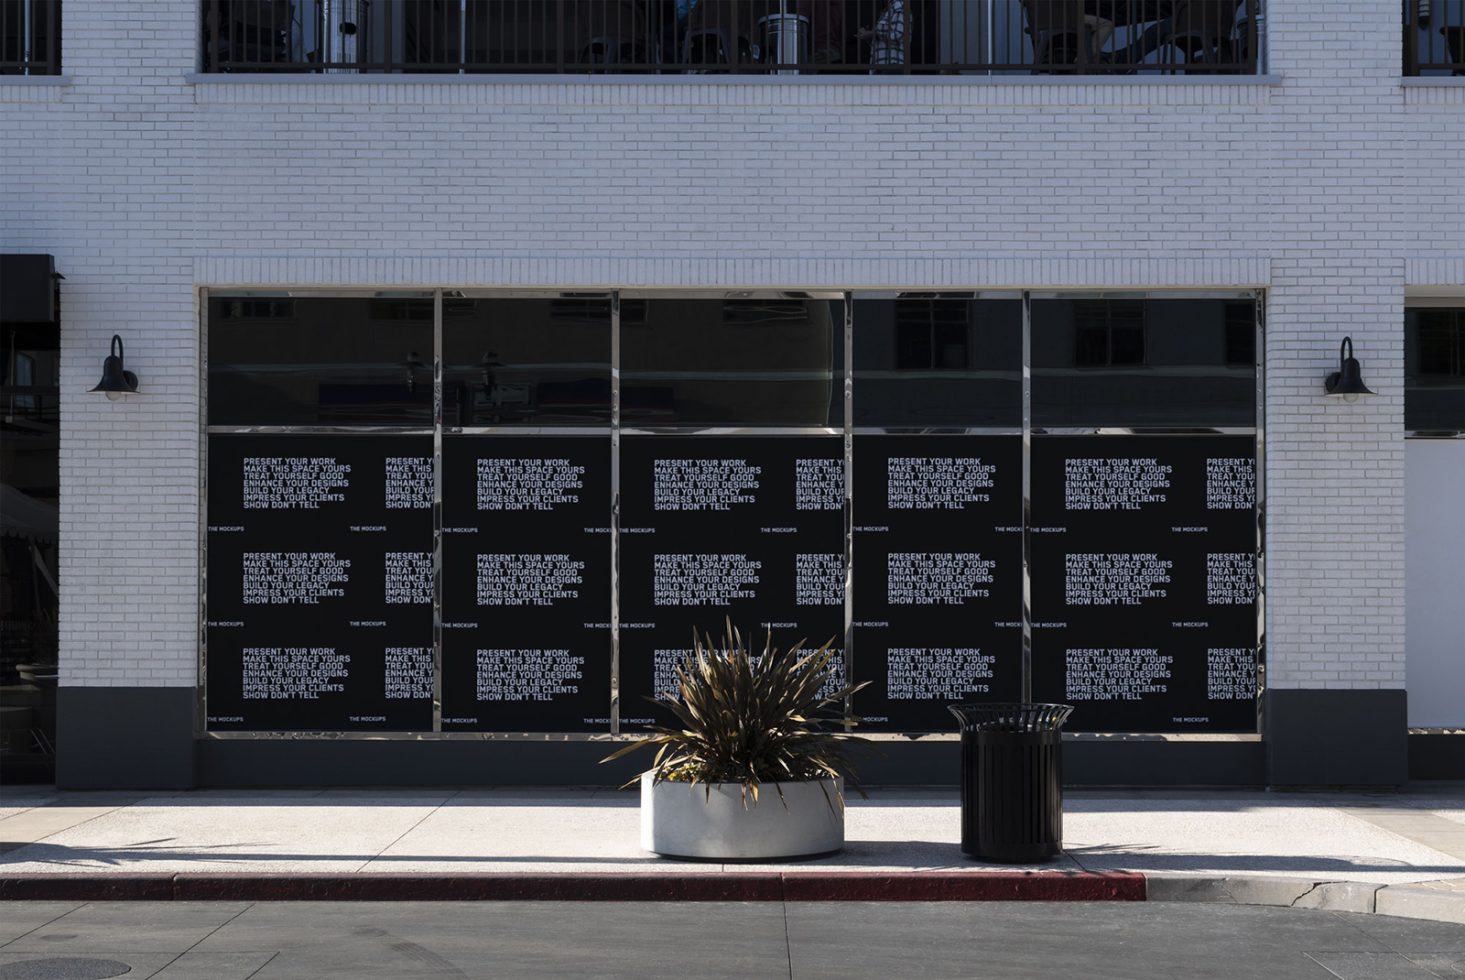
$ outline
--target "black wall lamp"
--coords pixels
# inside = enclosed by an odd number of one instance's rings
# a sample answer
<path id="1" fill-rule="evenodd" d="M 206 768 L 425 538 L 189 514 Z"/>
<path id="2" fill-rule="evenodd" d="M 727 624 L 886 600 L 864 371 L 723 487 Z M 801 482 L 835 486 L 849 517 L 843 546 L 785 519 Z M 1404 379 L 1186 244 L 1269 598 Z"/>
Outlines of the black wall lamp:
<path id="1" fill-rule="evenodd" d="M 114 335 L 111 342 L 111 352 L 104 361 L 102 379 L 91 391 L 102 391 L 109 400 L 117 400 L 124 394 L 136 393 L 138 389 L 138 380 L 135 374 L 124 369 L 123 345 L 119 335 Z"/>
<path id="2" fill-rule="evenodd" d="M 1340 357 L 1339 370 L 1328 375 L 1325 381 L 1325 391 L 1328 396 L 1341 398 L 1346 402 L 1356 402 L 1359 396 L 1375 394 L 1362 381 L 1359 363 L 1353 355 L 1353 348 L 1351 337 L 1345 337 L 1340 346 Z"/>

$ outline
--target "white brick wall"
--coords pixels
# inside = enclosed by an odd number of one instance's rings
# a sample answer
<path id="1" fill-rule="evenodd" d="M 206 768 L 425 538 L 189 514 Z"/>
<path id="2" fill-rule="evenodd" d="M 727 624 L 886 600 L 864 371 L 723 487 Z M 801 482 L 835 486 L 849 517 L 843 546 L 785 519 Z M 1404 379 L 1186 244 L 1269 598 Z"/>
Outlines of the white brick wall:
<path id="1" fill-rule="evenodd" d="M 1465 86 L 1401 84 L 1399 4 L 1377 0 L 1272 0 L 1269 20 L 1272 79 L 637 79 L 339 78 L 248 83 L 235 77 L 196 80 L 194 0 L 66 0 L 64 87 L 0 80 L 0 250 L 53 252 L 66 279 L 63 290 L 62 683 L 69 685 L 190 685 L 196 682 L 200 399 L 196 286 L 215 284 L 1032 286 L 1268 286 L 1269 683 L 1278 687 L 1403 687 L 1402 303 L 1404 286 L 1465 282 Z M 121 333 L 145 394 L 115 404 L 89 394 L 112 332 Z M 1351 334 L 1375 398 L 1343 406 L 1320 396 L 1342 335 Z"/>

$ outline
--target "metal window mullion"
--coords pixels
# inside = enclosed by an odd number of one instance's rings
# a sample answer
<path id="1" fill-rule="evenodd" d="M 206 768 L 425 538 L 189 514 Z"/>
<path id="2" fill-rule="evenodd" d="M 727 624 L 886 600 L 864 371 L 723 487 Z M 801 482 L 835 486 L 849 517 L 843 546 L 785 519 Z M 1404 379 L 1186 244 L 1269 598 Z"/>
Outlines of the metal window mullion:
<path id="1" fill-rule="evenodd" d="M 854 582 L 854 575 L 853 452 L 854 415 L 853 410 L 853 292 L 845 292 L 844 297 L 843 395 L 844 512 L 844 675 L 847 686 L 854 678 Z M 844 707 L 847 731 L 852 725 L 854 714 L 853 695 L 846 697 Z"/>
<path id="2" fill-rule="evenodd" d="M 204 288 L 198 291 L 200 308 L 199 333 L 200 433 L 200 494 L 198 540 L 199 545 L 198 606 L 197 626 L 199 641 L 198 673 L 196 679 L 194 733 L 205 733 L 208 727 L 207 696 L 208 654 L 208 464 L 209 456 L 208 411 L 207 337 L 208 333 L 208 289 Z"/>
<path id="3" fill-rule="evenodd" d="M 1029 704 L 1033 699 L 1032 555 L 1031 542 L 1032 508 L 1031 503 L 1032 399 L 1032 360 L 1031 293 L 1025 290 L 1022 295 L 1022 513 L 1021 517 L 1022 537 L 1022 659 L 1021 663 L 1022 701 Z"/>
<path id="4" fill-rule="evenodd" d="M 1256 726 L 1259 733 L 1263 731 L 1266 682 L 1265 522 L 1265 428 L 1266 396 L 1265 373 L 1265 291 L 1258 290 L 1255 295 L 1255 363 L 1256 393 L 1254 451 L 1254 515 L 1256 530 L 1255 586 L 1256 624 Z"/>
<path id="5" fill-rule="evenodd" d="M 612 735 L 620 734 L 619 703 L 620 699 L 620 626 L 619 603 L 620 449 L 620 361 L 621 351 L 620 312 L 620 292 L 616 290 L 611 292 L 611 393 L 610 554 L 610 638 L 611 642 L 610 689 L 610 731 Z"/>
<path id="6" fill-rule="evenodd" d="M 442 732 L 443 672 L 443 333 L 443 291 L 436 288 L 433 292 L 433 482 L 432 525 L 433 633 L 432 640 L 433 674 L 432 732 Z"/>

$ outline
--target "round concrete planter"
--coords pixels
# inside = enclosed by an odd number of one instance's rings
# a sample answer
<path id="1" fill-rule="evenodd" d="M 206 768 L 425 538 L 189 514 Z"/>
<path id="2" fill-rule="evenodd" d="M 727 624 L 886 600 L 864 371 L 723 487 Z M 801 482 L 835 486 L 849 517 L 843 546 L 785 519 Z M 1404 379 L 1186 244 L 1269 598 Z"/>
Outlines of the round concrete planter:
<path id="1" fill-rule="evenodd" d="M 729 860 L 764 860 L 828 854 L 842 849 L 844 841 L 844 816 L 839 794 L 843 791 L 842 778 L 761 785 L 758 803 L 744 807 L 740 783 L 714 783 L 709 797 L 706 786 L 672 782 L 655 783 L 650 773 L 641 776 L 641 836 L 644 849 L 665 856 Z"/>

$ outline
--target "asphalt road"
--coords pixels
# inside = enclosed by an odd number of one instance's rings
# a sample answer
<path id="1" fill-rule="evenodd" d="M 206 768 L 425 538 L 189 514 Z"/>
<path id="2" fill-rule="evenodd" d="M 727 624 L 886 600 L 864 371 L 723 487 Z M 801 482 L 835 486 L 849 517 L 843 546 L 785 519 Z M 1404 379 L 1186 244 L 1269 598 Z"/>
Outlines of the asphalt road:
<path id="1" fill-rule="evenodd" d="M 219 980 L 316 977 L 413 978 L 630 977 L 639 978 L 957 978 L 1128 980 L 1136 978 L 1266 978 L 1270 980 L 1422 980 L 1465 977 L 1465 926 L 1361 914 L 1225 905 L 1166 903 L 450 903 L 0 902 L 0 980 L 58 980 L 120 976 Z"/>

